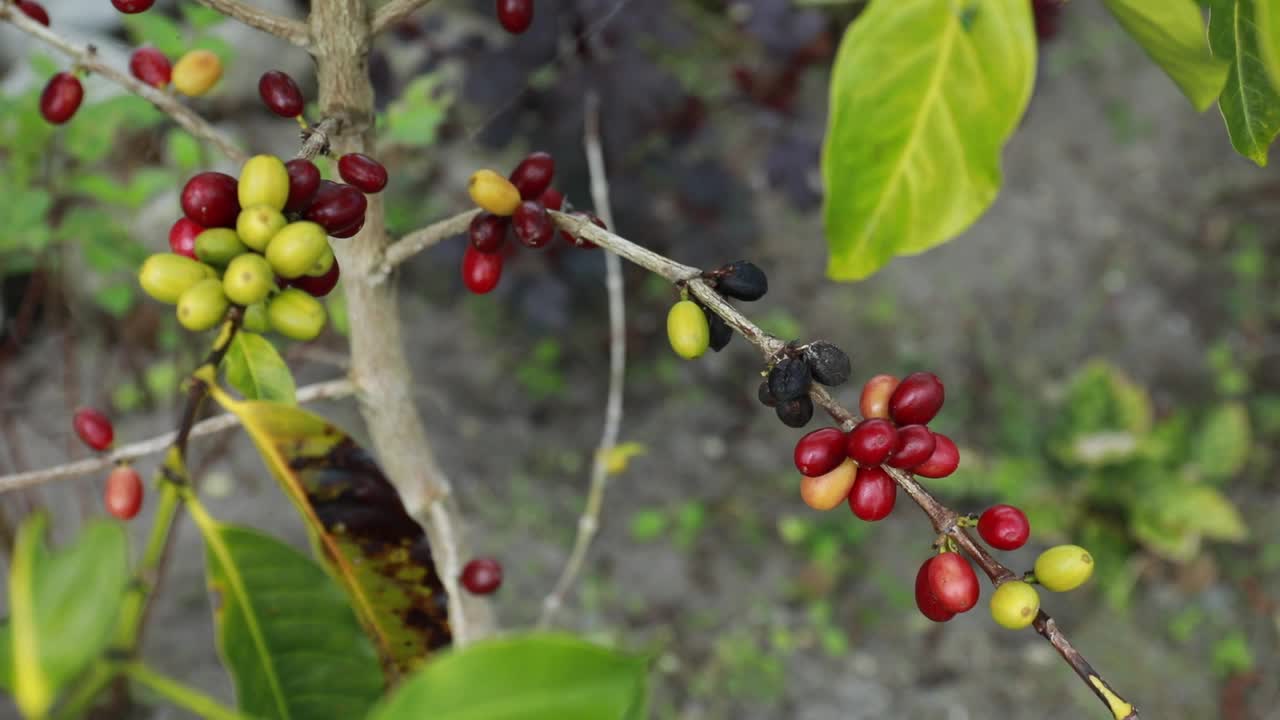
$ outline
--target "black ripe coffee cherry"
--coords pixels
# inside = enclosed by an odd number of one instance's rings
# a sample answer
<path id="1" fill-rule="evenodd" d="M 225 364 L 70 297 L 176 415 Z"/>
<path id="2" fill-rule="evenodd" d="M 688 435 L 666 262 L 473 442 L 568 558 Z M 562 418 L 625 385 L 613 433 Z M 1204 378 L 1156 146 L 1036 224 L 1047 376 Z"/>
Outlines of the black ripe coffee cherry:
<path id="1" fill-rule="evenodd" d="M 790 400 L 781 402 L 774 408 L 779 419 L 789 427 L 798 428 L 805 426 L 812 417 L 814 409 L 811 399 L 806 395 Z"/>
<path id="2" fill-rule="evenodd" d="M 748 261 L 735 261 L 715 271 L 718 276 L 716 290 L 725 296 L 745 301 L 752 301 L 757 300 L 766 294 L 768 287 L 767 278 L 762 270 Z"/>
<path id="3" fill-rule="evenodd" d="M 811 384 L 811 372 L 809 366 L 802 359 L 794 357 L 785 357 L 774 366 L 767 376 L 770 393 L 780 401 L 787 401 L 806 396 Z"/>
<path id="4" fill-rule="evenodd" d="M 707 318 L 709 326 L 709 347 L 714 351 L 718 352 L 724 349 L 733 338 L 733 331 L 722 317 L 698 303 L 703 310 Z"/>
<path id="5" fill-rule="evenodd" d="M 762 380 L 758 388 L 758 398 L 759 402 L 767 407 L 776 407 L 778 402 L 769 389 L 768 380 Z"/>
<path id="6" fill-rule="evenodd" d="M 803 356 L 810 368 L 813 379 L 824 385 L 831 386 L 838 386 L 847 381 L 851 373 L 851 364 L 848 355 L 831 343 L 823 341 L 817 341 L 810 344 L 803 349 Z"/>

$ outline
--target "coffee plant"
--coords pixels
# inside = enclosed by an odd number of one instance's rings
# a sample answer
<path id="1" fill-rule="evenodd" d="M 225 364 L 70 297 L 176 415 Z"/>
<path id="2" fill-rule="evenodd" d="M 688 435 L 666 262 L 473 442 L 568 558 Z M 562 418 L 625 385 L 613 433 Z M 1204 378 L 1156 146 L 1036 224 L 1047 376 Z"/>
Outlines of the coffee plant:
<path id="1" fill-rule="evenodd" d="M 573 585 L 596 528 L 607 477 L 625 466 L 629 450 L 617 443 L 624 339 L 620 258 L 654 274 L 674 289 L 666 327 L 672 351 L 688 361 L 724 349 L 736 333 L 762 353 L 758 399 L 789 428 L 805 428 L 819 409 L 835 423 L 799 437 L 794 451 L 801 501 L 821 512 L 847 503 L 855 519 L 878 523 L 894 512 L 900 492 L 928 516 L 935 534 L 915 576 L 914 599 L 923 616 L 941 624 L 980 605 L 982 572 L 993 586 L 986 606 L 997 626 L 1041 634 L 1117 720 L 1140 715 L 1090 664 L 1041 605 L 1042 590 L 1061 594 L 1086 584 L 1098 564 L 1088 548 L 1070 543 L 1050 547 L 1024 573 L 1010 569 L 991 552 L 1023 547 L 1034 528 L 1023 508 L 1000 502 L 971 515 L 945 506 L 933 493 L 963 467 L 956 441 L 928 427 L 945 405 L 945 381 L 928 371 L 866 378 L 854 413 L 833 396 L 854 374 L 851 358 L 831 341 L 775 338 L 737 309 L 769 292 L 766 272 L 746 259 L 704 270 L 675 261 L 613 232 L 601 148 L 600 97 L 591 95 L 584 130 L 595 212 L 576 208 L 555 184 L 556 158 L 534 151 L 508 173 L 476 168 L 464 188 L 475 206 L 393 241 L 381 192 L 398 179 L 377 158 L 374 90 L 369 71 L 371 40 L 426 4 L 428 0 L 312 0 L 306 19 L 274 15 L 240 0 L 199 0 L 200 4 L 269 35 L 285 49 L 312 55 L 320 89 L 312 104 L 289 73 L 269 68 L 258 77 L 258 95 L 270 112 L 301 127 L 300 146 L 251 155 L 216 129 L 185 100 L 208 94 L 225 78 L 225 54 L 206 47 L 136 47 L 123 71 L 58 32 L 60 18 L 34 0 L 0 0 L 0 19 L 66 57 L 24 112 L 71 133 L 93 91 L 81 78 L 104 79 L 145 100 L 189 136 L 239 167 L 238 175 L 187 167 L 165 252 L 136 258 L 137 285 L 155 302 L 171 305 L 191 344 L 207 344 L 207 354 L 182 383 L 185 400 L 172 435 L 122 445 L 106 412 L 84 407 L 69 422 L 98 459 L 0 479 L 0 492 L 90 472 L 106 473 L 104 509 L 121 522 L 154 505 L 152 524 L 137 562 L 132 562 L 121 524 L 97 520 L 61 549 L 46 546 L 47 517 L 33 513 L 17 531 L 10 562 L 9 616 L 0 627 L 0 683 L 27 718 L 83 717 L 133 683 L 200 716 L 214 718 L 644 718 L 648 659 L 545 630 Z M 540 631 L 501 636 L 485 596 L 500 591 L 506 569 L 494 558 L 470 557 L 462 517 L 413 403 L 396 302 L 396 268 L 430 246 L 462 236 L 462 285 L 477 295 L 495 290 L 514 252 L 605 252 L 611 314 L 611 382 L 605 427 L 573 553 L 544 606 Z M 871 0 L 860 5 L 835 57 L 829 120 L 821 154 L 830 278 L 863 279 L 899 256 L 923 252 L 960 234 L 990 206 L 1001 184 L 1000 155 L 1032 96 L 1039 40 L 1055 34 L 1061 6 L 1052 0 Z M 1280 127 L 1280 7 L 1267 0 L 1100 0 L 1199 111 L 1217 103 L 1234 149 L 1261 166 Z M 231 708 L 146 664 L 138 648 L 179 511 L 188 513 L 203 537 L 218 647 L 237 692 Z M 234 426 L 243 428 L 306 525 L 315 551 L 311 559 L 271 536 L 214 518 L 201 502 L 187 456 L 191 439 Z M 270 333 L 301 343 L 316 338 L 331 319 L 322 299 L 342 286 L 351 341 L 350 378 L 298 388 Z M 798 70 L 814 58 L 779 33 L 790 60 L 776 83 L 743 68 L 734 79 L 751 101 L 785 112 Z M 537 24 L 581 13 L 523 0 L 496 0 L 492 16 L 518 49 Z M 342 394 L 357 396 L 375 453 L 300 403 Z M 654 10 L 620 2 L 565 24 L 587 64 L 594 25 Z M 152 0 L 111 0 L 120 13 L 146 16 Z M 153 452 L 165 457 L 147 485 L 136 466 Z M 1156 534 L 1161 518 L 1150 518 L 1134 531 Z M 204 418 L 207 400 L 227 414 Z"/>

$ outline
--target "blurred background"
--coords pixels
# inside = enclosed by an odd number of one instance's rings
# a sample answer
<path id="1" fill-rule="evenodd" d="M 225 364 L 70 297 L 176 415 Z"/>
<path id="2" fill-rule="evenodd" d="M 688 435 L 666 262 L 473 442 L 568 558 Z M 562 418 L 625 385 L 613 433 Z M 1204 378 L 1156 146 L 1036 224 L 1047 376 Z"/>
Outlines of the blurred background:
<path id="1" fill-rule="evenodd" d="M 1005 154 L 1006 185 L 991 211 L 959 239 L 852 285 L 825 280 L 818 169 L 831 57 L 858 4 L 836 0 L 540 0 L 532 29 L 517 38 L 501 32 L 489 1 L 439 0 L 378 40 L 369 72 L 378 90 L 390 228 L 397 235 L 468 207 L 464 180 L 477 166 L 508 170 L 532 149 L 555 154 L 558 185 L 578 207 L 590 207 L 582 145 L 583 95 L 598 92 L 617 232 L 682 262 L 707 267 L 749 258 L 769 273 L 770 295 L 744 310 L 781 338 L 829 339 L 852 354 L 855 380 L 837 394 L 847 405 L 867 376 L 930 368 L 947 382 L 948 405 L 936 424 L 963 446 L 960 473 L 931 485 L 955 508 L 975 512 L 998 500 L 1021 505 L 1032 518 L 1033 541 L 1006 561 L 1025 569 L 1044 546 L 1075 541 L 1095 553 L 1099 572 L 1083 591 L 1044 597 L 1045 607 L 1098 670 L 1150 718 L 1276 718 L 1280 701 L 1280 537 L 1276 442 L 1280 430 L 1280 175 L 1234 155 L 1215 109 L 1199 115 L 1096 2 L 1040 10 L 1041 59 L 1034 99 Z M 739 338 L 723 352 L 689 364 L 672 355 L 663 332 L 673 288 L 627 266 L 628 373 L 622 439 L 642 451 L 612 483 L 586 574 L 559 621 L 592 637 L 655 653 L 655 718 L 1098 718 L 1097 700 L 1036 634 L 999 630 L 982 611 L 936 626 L 915 611 L 910 583 L 933 538 L 925 516 L 903 499 L 893 517 L 872 527 L 841 508 L 821 515 L 801 503 L 790 451 L 802 432 L 786 428 L 754 400 L 761 358 Z M 6 25 L 0 32 L 0 475 L 85 457 L 67 418 L 81 404 L 109 407 L 126 443 L 172 428 L 179 380 L 202 352 L 163 306 L 143 301 L 132 272 L 146 254 L 164 249 L 184 178 L 201 169 L 233 170 L 145 104 L 92 77 L 78 118 L 55 130 L 34 112 L 40 87 L 64 62 Z M 514 257 L 494 294 L 472 297 L 459 281 L 463 240 L 445 242 L 405 265 L 398 282 L 420 408 L 470 521 L 475 550 L 502 559 L 508 579 L 496 599 L 506 628 L 533 623 L 571 545 L 602 417 L 607 368 L 607 316 L 601 255 L 555 246 Z M 151 43 L 173 56 L 196 45 L 219 52 L 228 68 L 219 90 L 193 104 L 253 151 L 290 154 L 298 129 L 261 108 L 255 82 L 264 68 L 286 69 L 314 94 L 310 58 L 186 1 L 127 18 L 97 0 L 48 1 L 61 33 L 97 44 L 106 60 L 123 68 L 133 46 Z M 198 535 L 184 524 L 146 638 L 146 655 L 170 673 L 226 699 L 232 688 L 215 655 Z M 304 531 L 242 434 L 198 440 L 192 453 L 212 510 L 223 519 L 264 528 L 304 545 Z M 101 511 L 102 474 L 0 496 L 0 541 L 33 509 L 48 506 L 62 535 Z M 343 374 L 345 317 L 338 293 L 329 304 L 335 321 L 319 342 L 284 348 L 302 384 Z M 331 401 L 318 409 L 362 437 L 353 404 Z M 260 5 L 297 16 L 306 5 L 274 0 Z M 148 717 L 182 716 L 159 704 Z"/>

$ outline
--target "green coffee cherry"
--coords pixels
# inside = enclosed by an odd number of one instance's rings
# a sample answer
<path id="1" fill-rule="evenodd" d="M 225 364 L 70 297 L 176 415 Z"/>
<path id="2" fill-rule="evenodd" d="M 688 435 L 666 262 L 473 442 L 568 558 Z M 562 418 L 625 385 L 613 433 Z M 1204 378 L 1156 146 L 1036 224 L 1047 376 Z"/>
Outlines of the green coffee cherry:
<path id="1" fill-rule="evenodd" d="M 266 205 L 258 205 L 241 210 L 237 218 L 236 232 L 246 246 L 261 253 L 275 234 L 287 224 L 287 220 L 280 211 Z"/>
<path id="2" fill-rule="evenodd" d="M 667 319 L 668 337 L 673 350 L 683 358 L 694 359 L 705 353 L 708 348 L 710 340 L 710 330 L 708 321 L 702 309 L 693 302 L 688 300 L 678 301 L 671 309 Z"/>
<path id="3" fill-rule="evenodd" d="M 1040 599 L 1038 593 L 1032 585 L 1021 581 L 1007 581 L 996 588 L 991 598 L 990 609 L 992 617 L 1001 626 L 1015 630 L 1024 628 L 1030 625 L 1037 615 L 1040 605 Z"/>
<path id="4" fill-rule="evenodd" d="M 283 162 L 277 157 L 269 155 L 258 155 L 249 159 L 242 168 L 237 187 L 239 201 L 241 208 L 248 208 L 260 205 L 265 205 L 278 211 L 283 211 L 289 194 L 289 179 L 288 172 Z"/>
<path id="5" fill-rule="evenodd" d="M 276 295 L 269 303 L 267 307 L 268 318 L 271 328 L 282 335 L 295 340 L 311 340 L 318 336 L 323 328 L 327 317 L 323 305 L 317 300 L 303 291 L 296 288 L 288 288 Z"/>
<path id="6" fill-rule="evenodd" d="M 1088 580 L 1094 570 L 1094 561 L 1090 554 L 1082 547 L 1075 545 L 1059 545 L 1044 551 L 1037 559 L 1034 566 L 1034 573 L 1038 582 L 1050 591 L 1063 592 L 1075 589 Z"/>
<path id="7" fill-rule="evenodd" d="M 248 306 L 245 309 L 242 325 L 244 329 L 251 332 L 262 333 L 266 332 L 269 328 L 267 312 L 267 307 L 265 302 L 259 302 Z"/>
<path id="8" fill-rule="evenodd" d="M 193 285 L 182 294 L 177 304 L 177 316 L 179 321 L 186 329 L 198 332 L 210 329 L 218 325 L 225 315 L 229 303 L 224 293 L 221 281 L 213 278 L 207 278 Z"/>
<path id="9" fill-rule="evenodd" d="M 304 274 L 311 269 L 328 248 L 327 234 L 323 227 L 316 223 L 307 221 L 301 221 L 288 224 L 275 235 L 267 246 L 265 256 L 276 274 L 287 279 L 294 279 Z"/>
<path id="10" fill-rule="evenodd" d="M 212 228 L 202 231 L 195 239 L 195 254 L 200 261 L 214 265 L 222 266 L 228 263 L 234 258 L 248 250 L 235 231 L 227 228 Z"/>
<path id="11" fill-rule="evenodd" d="M 139 283 L 143 290 L 154 299 L 167 304 L 175 304 L 186 290 L 202 280 L 217 276 L 211 267 L 184 256 L 171 253 L 158 253 L 146 258 L 139 271 Z"/>
<path id="12" fill-rule="evenodd" d="M 326 243 L 325 250 L 310 270 L 304 274 L 311 277 L 322 277 L 329 272 L 335 260 L 335 257 L 330 246 Z"/>
<path id="13" fill-rule="evenodd" d="M 254 253 L 245 253 L 230 261 L 222 279 L 224 292 L 231 301 L 240 305 L 249 306 L 263 301 L 275 287 L 275 278 L 270 264 L 265 258 Z"/>

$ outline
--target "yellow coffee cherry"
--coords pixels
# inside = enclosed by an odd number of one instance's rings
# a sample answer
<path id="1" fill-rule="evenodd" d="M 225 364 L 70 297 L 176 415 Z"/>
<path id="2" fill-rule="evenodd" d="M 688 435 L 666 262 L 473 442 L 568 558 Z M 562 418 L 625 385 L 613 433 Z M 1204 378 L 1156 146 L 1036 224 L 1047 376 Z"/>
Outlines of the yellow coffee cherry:
<path id="1" fill-rule="evenodd" d="M 674 304 L 668 315 L 667 322 L 668 337 L 673 350 L 683 358 L 694 359 L 705 353 L 709 346 L 710 338 L 709 323 L 703 310 L 692 301 L 683 300 Z"/>
<path id="2" fill-rule="evenodd" d="M 1037 559 L 1034 566 L 1034 574 L 1037 581 L 1047 589 L 1056 592 L 1070 591 L 1080 586 L 1090 578 L 1094 568 L 1094 561 L 1089 552 L 1077 545 L 1059 545 L 1044 551 Z"/>
<path id="3" fill-rule="evenodd" d="M 258 302 L 246 307 L 242 323 L 243 329 L 251 332 L 262 333 L 266 332 L 269 328 L 266 304 L 265 302 Z"/>
<path id="4" fill-rule="evenodd" d="M 275 234 L 287 224 L 287 220 L 279 210 L 266 205 L 256 205 L 242 210 L 237 217 L 236 232 L 246 246 L 261 253 Z"/>
<path id="5" fill-rule="evenodd" d="M 481 169 L 472 174 L 468 183 L 468 191 L 473 201 L 481 208 L 496 215 L 509 216 L 513 214 L 522 201 L 519 190 L 506 178 L 491 169 Z"/>
<path id="6" fill-rule="evenodd" d="M 322 277 L 329 272 L 333 265 L 335 258 L 331 247 L 326 243 L 325 249 L 321 256 L 305 274 L 312 277 Z"/>
<path id="7" fill-rule="evenodd" d="M 210 329 L 218 325 L 223 318 L 229 305 L 228 300 L 224 293 L 222 282 L 212 278 L 207 278 L 195 284 L 183 293 L 177 303 L 177 316 L 180 323 L 189 330 L 198 332 Z"/>
<path id="8" fill-rule="evenodd" d="M 275 296 L 267 305 L 268 318 L 271 328 L 282 335 L 292 339 L 305 341 L 313 339 L 319 335 L 323 328 L 327 318 L 323 305 L 313 297 L 298 288 L 287 288 Z"/>
<path id="9" fill-rule="evenodd" d="M 265 256 L 276 274 L 287 279 L 296 278 L 308 272 L 329 248 L 326 232 L 319 224 L 308 221 L 299 221 L 287 225 L 274 236 L 266 248 Z"/>
<path id="10" fill-rule="evenodd" d="M 270 264 L 265 258 L 255 253 L 245 253 L 230 261 L 222 279 L 224 293 L 233 302 L 240 305 L 249 306 L 264 300 L 275 287 L 275 277 Z"/>
<path id="11" fill-rule="evenodd" d="M 148 295 L 161 302 L 168 304 L 175 304 L 186 290 L 202 280 L 217 276 L 216 272 L 209 266 L 184 256 L 171 253 L 159 253 L 150 256 L 143 263 L 139 271 L 139 284 Z"/>
<path id="12" fill-rule="evenodd" d="M 171 81 L 175 89 L 182 94 L 195 97 L 206 94 L 219 80 L 222 74 L 222 64 L 217 55 L 208 50 L 196 49 L 185 54 L 172 66 Z"/>
<path id="13" fill-rule="evenodd" d="M 241 208 L 250 208 L 261 204 L 277 211 L 283 211 L 289 195 L 289 175 L 284 163 L 277 157 L 270 155 L 257 155 L 247 160 L 241 170 L 237 185 L 238 197 Z"/>
<path id="14" fill-rule="evenodd" d="M 1014 630 L 1028 627 L 1035 618 L 1040 606 L 1040 599 L 1038 593 L 1032 585 L 1022 581 L 1007 581 L 995 589 L 990 602 L 990 609 L 993 619 L 1001 626 Z"/>
<path id="15" fill-rule="evenodd" d="M 852 459 L 847 458 L 838 466 L 825 474 L 815 477 L 801 476 L 801 495 L 804 502 L 812 508 L 819 510 L 830 510 L 843 503 L 848 496 L 856 478 L 858 466 Z"/>
<path id="16" fill-rule="evenodd" d="M 227 228 L 211 228 L 203 231 L 197 235 L 195 242 L 195 254 L 200 261 L 213 265 L 221 266 L 225 265 L 240 254 L 247 252 L 247 248 L 235 231 Z"/>

